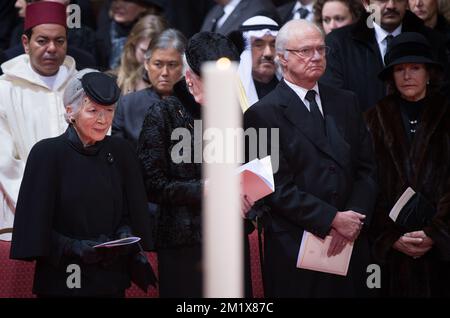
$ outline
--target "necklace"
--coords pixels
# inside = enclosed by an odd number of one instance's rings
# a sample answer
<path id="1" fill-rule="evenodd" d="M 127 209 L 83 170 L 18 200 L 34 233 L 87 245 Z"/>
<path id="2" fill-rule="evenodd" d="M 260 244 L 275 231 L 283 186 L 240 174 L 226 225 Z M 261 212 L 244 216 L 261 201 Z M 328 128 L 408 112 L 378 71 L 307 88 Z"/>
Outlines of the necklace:
<path id="1" fill-rule="evenodd" d="M 410 131 L 411 133 L 415 133 L 416 131 L 417 126 L 418 122 L 418 120 L 416 119 L 414 120 L 409 120 L 410 127 Z"/>

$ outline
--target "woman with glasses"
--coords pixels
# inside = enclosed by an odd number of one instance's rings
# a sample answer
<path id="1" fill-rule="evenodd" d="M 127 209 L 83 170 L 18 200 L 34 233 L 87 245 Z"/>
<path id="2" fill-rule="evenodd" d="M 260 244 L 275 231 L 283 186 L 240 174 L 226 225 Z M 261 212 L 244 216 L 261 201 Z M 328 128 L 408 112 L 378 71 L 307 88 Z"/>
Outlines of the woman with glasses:
<path id="1" fill-rule="evenodd" d="M 32 149 L 28 158 L 17 204 L 11 250 L 11 258 L 36 262 L 33 291 L 38 297 L 124 297 L 125 289 L 130 287 L 131 266 L 139 266 L 148 276 L 142 275 L 146 284 L 155 282 L 151 267 L 137 245 L 121 249 L 99 249 L 94 247 L 103 242 L 135 235 L 141 237 L 142 248 L 148 250 L 151 244 L 145 191 L 138 163 L 133 151 L 126 141 L 105 135 L 110 128 L 120 91 L 113 78 L 99 72 L 81 71 L 69 82 L 64 95 L 65 115 L 69 125 L 65 133 L 57 137 L 40 141 Z"/>

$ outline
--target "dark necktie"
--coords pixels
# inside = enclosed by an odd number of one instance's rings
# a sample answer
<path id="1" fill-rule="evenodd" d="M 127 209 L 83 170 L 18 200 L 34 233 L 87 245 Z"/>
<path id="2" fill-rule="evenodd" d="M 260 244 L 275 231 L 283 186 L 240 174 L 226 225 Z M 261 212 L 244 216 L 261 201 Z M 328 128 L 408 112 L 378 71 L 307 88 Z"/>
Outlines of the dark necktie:
<path id="1" fill-rule="evenodd" d="M 320 131 L 321 131 L 326 135 L 324 119 L 320 111 L 317 103 L 315 98 L 316 92 L 313 90 L 309 90 L 306 95 L 305 98 L 309 103 L 309 109 L 314 121 L 314 125 L 318 127 Z"/>
<path id="2" fill-rule="evenodd" d="M 387 46 L 386 47 L 386 53 L 390 50 L 392 43 L 392 39 L 393 41 L 394 37 L 392 34 L 388 34 L 390 35 L 387 35 L 385 39 L 386 39 Z"/>
<path id="3" fill-rule="evenodd" d="M 217 26 L 217 24 L 220 19 L 225 13 L 225 10 L 224 12 L 223 7 L 221 7 L 219 11 L 215 16 L 212 21 L 212 25 L 211 32 L 216 32 Z"/>
<path id="4" fill-rule="evenodd" d="M 300 15 L 300 19 L 304 19 L 308 16 L 310 12 L 307 8 L 301 7 L 295 12 L 298 12 Z"/>

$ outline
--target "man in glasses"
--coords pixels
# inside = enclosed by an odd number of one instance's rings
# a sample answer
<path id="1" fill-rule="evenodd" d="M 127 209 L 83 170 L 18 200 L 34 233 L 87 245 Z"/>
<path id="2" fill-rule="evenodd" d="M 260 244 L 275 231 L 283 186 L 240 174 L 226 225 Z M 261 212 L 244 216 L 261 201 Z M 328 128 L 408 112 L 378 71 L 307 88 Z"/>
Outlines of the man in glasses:
<path id="1" fill-rule="evenodd" d="M 370 138 L 363 122 L 356 97 L 353 93 L 317 83 L 326 69 L 326 56 L 329 49 L 325 46 L 323 35 L 318 27 L 306 20 L 292 20 L 283 26 L 276 37 L 276 51 L 284 77 L 273 91 L 247 110 L 244 116 L 244 128 L 268 128 L 268 132 L 279 129 L 279 145 L 267 145 L 267 149 L 278 149 L 278 155 L 271 158 L 279 158 L 278 171 L 274 171 L 275 192 L 264 201 L 271 210 L 264 216 L 265 240 L 264 267 L 265 297 L 351 297 L 368 295 L 365 271 L 370 262 L 366 228 L 372 212 L 376 195 L 376 184 L 374 178 L 375 166 Z M 353 243 L 353 250 L 347 275 L 343 276 L 297 268 L 297 258 L 304 230 L 320 238 L 331 236 L 331 243 L 325 254 L 331 259 Z M 259 147 L 265 146 L 265 141 L 259 140 Z M 266 140 L 272 140 L 270 135 Z"/>

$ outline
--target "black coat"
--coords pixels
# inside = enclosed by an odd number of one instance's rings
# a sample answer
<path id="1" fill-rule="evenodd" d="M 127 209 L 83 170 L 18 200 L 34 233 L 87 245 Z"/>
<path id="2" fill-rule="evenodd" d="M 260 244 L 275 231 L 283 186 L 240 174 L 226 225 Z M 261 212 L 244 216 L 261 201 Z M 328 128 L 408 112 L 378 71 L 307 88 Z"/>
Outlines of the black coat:
<path id="1" fill-rule="evenodd" d="M 420 122 L 409 148 L 399 106 L 395 97 L 391 95 L 382 100 L 366 114 L 366 120 L 373 138 L 378 169 L 380 192 L 375 211 L 371 228 L 371 236 L 374 241 L 374 248 L 376 259 L 382 266 L 382 291 L 385 296 L 450 297 L 450 138 L 450 102 L 441 96 L 428 97 Z M 414 259 L 393 249 L 392 245 L 405 231 L 398 227 L 389 217 L 389 211 L 408 186 L 419 192 L 431 202 L 436 211 L 431 223 L 422 230 L 435 242 L 433 248 L 420 258 Z"/>
<path id="2" fill-rule="evenodd" d="M 142 128 L 142 124 L 149 107 L 161 99 L 154 90 L 150 88 L 147 88 L 142 90 L 125 95 L 120 98 L 118 102 L 112 126 L 112 133 L 114 136 L 118 136 L 128 140 L 135 150 L 137 148 L 138 140 Z"/>
<path id="3" fill-rule="evenodd" d="M 326 36 L 326 45 L 330 47 L 331 51 L 327 58 L 327 65 L 326 72 L 321 79 L 322 82 L 337 88 L 341 88 L 353 91 L 358 97 L 361 110 L 364 111 L 372 107 L 382 98 L 386 95 L 386 88 L 384 82 L 378 78 L 378 74 L 383 68 L 382 57 L 375 36 L 375 30 L 367 27 L 366 22 L 368 15 L 363 15 L 359 21 L 355 24 L 334 30 Z M 407 11 L 403 20 L 402 32 L 418 32 L 423 34 L 429 41 L 432 47 L 436 60 L 440 61 L 443 65 L 448 65 L 445 38 L 439 33 L 424 26 L 422 21 L 412 13 Z"/>
<path id="4" fill-rule="evenodd" d="M 194 163 L 192 156 L 190 162 L 175 163 L 172 159 L 171 154 L 172 150 L 182 139 L 171 140 L 171 134 L 175 128 L 185 128 L 189 130 L 192 137 L 194 136 L 194 119 L 200 119 L 200 106 L 194 102 L 188 92 L 184 90 L 175 97 L 168 97 L 155 103 L 150 107 L 144 120 L 138 146 L 138 156 L 143 166 L 145 183 L 148 200 L 159 205 L 159 215 L 156 244 L 158 248 L 182 247 L 201 243 L 201 199 L 202 195 L 201 178 L 201 163 Z M 186 142 L 191 144 L 192 154 L 194 153 L 194 138 Z M 185 84 L 182 80 L 179 85 Z"/>
<path id="5" fill-rule="evenodd" d="M 276 191 L 265 200 L 272 211 L 264 216 L 265 227 L 264 280 L 266 297 L 350 297 L 358 295 L 366 280 L 365 271 L 369 260 L 367 240 L 363 229 L 355 244 L 348 274 L 344 277 L 296 268 L 296 263 L 303 231 L 306 230 L 320 237 L 325 237 L 330 231 L 332 222 L 337 212 L 351 209 L 367 216 L 365 223 L 369 222 L 376 196 L 375 169 L 370 138 L 363 121 L 355 95 L 349 92 L 318 84 L 329 138 L 321 137 L 313 123 L 311 115 L 296 93 L 282 80 L 274 90 L 246 111 L 244 118 L 245 128 L 279 128 L 279 148 L 275 146 L 272 152 L 272 161 L 277 150 L 279 154 L 279 167 L 274 176 Z"/>
<path id="6" fill-rule="evenodd" d="M 145 191 L 137 160 L 131 147 L 120 138 L 108 137 L 91 147 L 84 148 L 73 128 L 69 127 L 63 135 L 38 142 L 32 149 L 28 158 L 19 194 L 15 217 L 10 258 L 22 260 L 36 260 L 33 293 L 52 296 L 83 296 L 116 295 L 131 285 L 126 258 L 120 258 L 108 266 L 104 266 L 99 263 L 87 265 L 77 258 L 63 255 L 64 246 L 59 246 L 53 238 L 55 232 L 69 238 L 80 240 L 97 240 L 102 234 L 112 239 L 120 225 L 131 225 L 134 234 L 142 238 L 142 245 L 147 251 L 152 245 L 152 238 L 149 230 L 150 222 L 147 210 Z M 81 271 L 81 288 L 69 289 L 66 284 L 69 273 L 65 272 L 69 264 L 79 264 Z"/>

